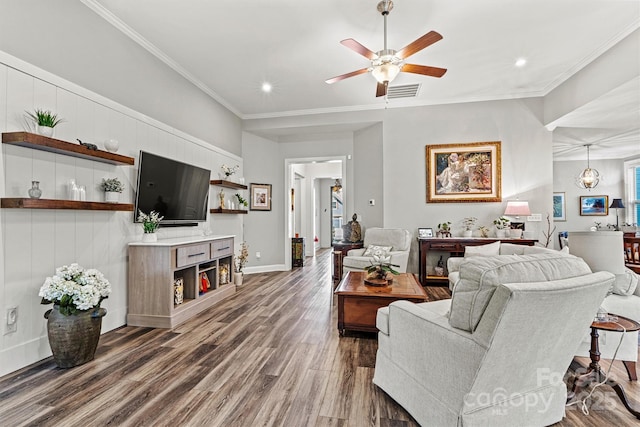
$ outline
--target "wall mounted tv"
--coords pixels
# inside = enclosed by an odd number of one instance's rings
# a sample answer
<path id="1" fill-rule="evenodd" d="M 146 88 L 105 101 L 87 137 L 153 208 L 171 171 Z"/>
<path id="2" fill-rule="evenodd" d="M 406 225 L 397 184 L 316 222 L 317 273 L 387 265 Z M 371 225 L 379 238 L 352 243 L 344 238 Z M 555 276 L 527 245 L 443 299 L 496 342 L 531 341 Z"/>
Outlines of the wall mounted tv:
<path id="1" fill-rule="evenodd" d="M 165 218 L 161 222 L 160 226 L 198 225 L 195 223 L 206 221 L 208 209 L 208 198 L 210 186 L 210 170 L 198 167 L 140 150 L 134 221 L 136 221 L 140 210 L 147 214 L 151 211 L 155 211 Z"/>

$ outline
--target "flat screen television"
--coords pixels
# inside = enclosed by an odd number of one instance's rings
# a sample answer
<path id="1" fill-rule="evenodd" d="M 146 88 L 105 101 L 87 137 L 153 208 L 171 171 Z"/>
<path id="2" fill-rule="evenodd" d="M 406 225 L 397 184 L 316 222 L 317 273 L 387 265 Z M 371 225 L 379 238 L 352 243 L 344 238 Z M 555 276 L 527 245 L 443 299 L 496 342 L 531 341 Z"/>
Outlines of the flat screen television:
<path id="1" fill-rule="evenodd" d="M 136 223 L 140 210 L 147 214 L 155 210 L 164 218 L 159 225 L 198 225 L 195 223 L 206 221 L 208 209 L 208 198 L 210 186 L 210 170 L 209 170 L 143 151 L 140 151 L 134 219 Z"/>

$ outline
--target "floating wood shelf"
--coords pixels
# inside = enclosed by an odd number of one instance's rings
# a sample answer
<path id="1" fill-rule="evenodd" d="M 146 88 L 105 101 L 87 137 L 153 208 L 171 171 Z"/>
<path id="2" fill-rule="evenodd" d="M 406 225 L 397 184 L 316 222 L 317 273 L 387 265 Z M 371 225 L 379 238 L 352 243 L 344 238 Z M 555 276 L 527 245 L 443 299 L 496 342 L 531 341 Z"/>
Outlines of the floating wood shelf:
<path id="1" fill-rule="evenodd" d="M 249 188 L 246 185 L 240 184 L 234 182 L 223 180 L 211 180 L 209 184 L 228 188 L 237 189 L 241 189 L 245 190 Z"/>
<path id="2" fill-rule="evenodd" d="M 210 213 L 232 214 L 246 214 L 249 212 L 246 210 L 230 209 L 226 209 L 216 208 L 214 209 L 210 209 Z"/>
<path id="3" fill-rule="evenodd" d="M 134 158 L 100 150 L 90 150 L 84 146 L 36 134 L 25 132 L 11 132 L 2 134 L 2 143 L 61 154 L 115 165 L 133 165 L 135 161 Z"/>
<path id="4" fill-rule="evenodd" d="M 0 201 L 0 208 L 7 208 L 40 209 L 59 209 L 82 210 L 95 210 L 118 211 L 134 211 L 134 204 L 112 203 L 97 202 L 87 201 L 61 200 L 49 199 L 15 198 L 2 198 Z"/>

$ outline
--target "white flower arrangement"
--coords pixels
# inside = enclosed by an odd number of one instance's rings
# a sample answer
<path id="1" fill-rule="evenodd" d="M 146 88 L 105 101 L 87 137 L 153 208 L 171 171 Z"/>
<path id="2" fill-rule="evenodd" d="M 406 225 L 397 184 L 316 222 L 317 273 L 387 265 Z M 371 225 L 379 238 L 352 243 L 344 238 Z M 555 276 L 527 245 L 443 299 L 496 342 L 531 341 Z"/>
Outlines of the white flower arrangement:
<path id="1" fill-rule="evenodd" d="M 66 265 L 56 269 L 56 274 L 51 277 L 47 277 L 39 292 L 39 295 L 42 299 L 41 304 L 51 304 L 58 305 L 61 313 L 65 315 L 70 315 L 100 307 L 101 302 L 110 295 L 112 289 L 110 283 L 101 272 L 95 269 L 85 269 L 76 263 L 70 265 Z"/>
<path id="2" fill-rule="evenodd" d="M 154 233 L 159 226 L 160 221 L 165 218 L 163 216 L 159 216 L 159 213 L 155 212 L 156 211 L 151 211 L 148 215 L 140 210 L 139 211 L 138 221 L 142 222 L 144 233 Z"/>
<path id="3" fill-rule="evenodd" d="M 239 165 L 236 165 L 232 167 L 230 167 L 225 164 L 224 163 L 221 167 L 221 168 L 224 173 L 226 177 L 228 177 L 236 173 L 239 169 Z"/>
<path id="4" fill-rule="evenodd" d="M 101 185 L 100 185 L 102 190 L 106 192 L 115 192 L 122 193 L 124 189 L 124 185 L 120 182 L 118 178 L 114 178 L 108 179 L 103 178 L 102 181 Z"/>
<path id="5" fill-rule="evenodd" d="M 239 255 L 234 259 L 235 267 L 235 272 L 240 273 L 242 273 L 245 264 L 247 263 L 249 255 L 248 251 L 248 247 L 247 243 L 242 241 Z"/>

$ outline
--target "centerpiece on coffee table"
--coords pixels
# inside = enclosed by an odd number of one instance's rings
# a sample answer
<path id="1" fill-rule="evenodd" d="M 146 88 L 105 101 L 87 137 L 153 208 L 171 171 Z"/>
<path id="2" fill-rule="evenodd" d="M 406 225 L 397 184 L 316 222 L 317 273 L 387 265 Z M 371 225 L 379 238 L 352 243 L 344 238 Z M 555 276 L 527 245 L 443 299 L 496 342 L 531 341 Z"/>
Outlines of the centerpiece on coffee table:
<path id="1" fill-rule="evenodd" d="M 393 281 L 393 277 L 390 275 L 397 275 L 400 273 L 391 267 L 399 267 L 399 265 L 391 264 L 390 262 L 391 256 L 387 256 L 377 253 L 373 255 L 373 261 L 370 266 L 364 268 L 367 274 L 364 280 L 365 285 L 376 286 L 390 286 Z"/>

